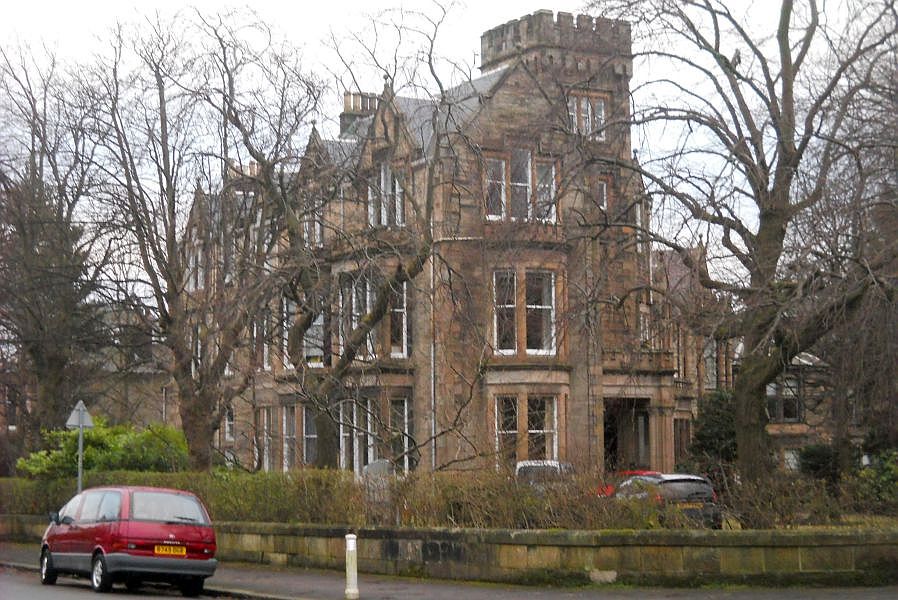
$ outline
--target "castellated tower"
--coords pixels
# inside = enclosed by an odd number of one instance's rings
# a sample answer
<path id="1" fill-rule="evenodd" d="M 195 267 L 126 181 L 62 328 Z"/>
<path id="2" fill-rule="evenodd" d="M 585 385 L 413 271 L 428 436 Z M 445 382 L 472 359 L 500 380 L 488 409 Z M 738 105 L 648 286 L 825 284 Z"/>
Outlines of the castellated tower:
<path id="1" fill-rule="evenodd" d="M 534 70 L 554 70 L 570 75 L 587 75 L 604 64 L 610 64 L 615 75 L 629 78 L 632 73 L 631 58 L 631 36 L 629 23 L 602 18 L 559 12 L 556 17 L 551 10 L 540 10 L 487 31 L 481 36 L 482 72 L 490 71 L 520 57 Z"/>

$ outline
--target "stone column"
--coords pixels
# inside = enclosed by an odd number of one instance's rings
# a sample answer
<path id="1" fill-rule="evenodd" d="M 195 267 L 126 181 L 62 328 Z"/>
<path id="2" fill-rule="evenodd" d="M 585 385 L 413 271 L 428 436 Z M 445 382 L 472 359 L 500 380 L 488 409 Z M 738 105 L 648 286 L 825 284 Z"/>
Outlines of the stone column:
<path id="1" fill-rule="evenodd" d="M 650 445 L 651 465 L 653 469 L 663 472 L 672 472 L 674 468 L 674 437 L 673 433 L 675 408 L 671 406 L 650 406 L 648 410 L 649 416 Z"/>

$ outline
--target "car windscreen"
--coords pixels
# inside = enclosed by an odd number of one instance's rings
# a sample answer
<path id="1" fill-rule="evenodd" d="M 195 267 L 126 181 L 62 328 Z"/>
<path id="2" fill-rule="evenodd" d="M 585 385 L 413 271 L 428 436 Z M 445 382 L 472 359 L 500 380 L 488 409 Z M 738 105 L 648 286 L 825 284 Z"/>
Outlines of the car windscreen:
<path id="1" fill-rule="evenodd" d="M 133 519 L 140 520 L 204 524 L 208 524 L 204 511 L 196 498 L 186 495 L 155 491 L 133 491 L 132 498 L 131 515 Z"/>
<path id="2" fill-rule="evenodd" d="M 711 486 L 705 481 L 690 479 L 675 480 L 669 480 L 661 482 L 660 488 L 662 496 L 670 500 L 684 500 L 711 501 L 713 497 L 713 491 Z"/>

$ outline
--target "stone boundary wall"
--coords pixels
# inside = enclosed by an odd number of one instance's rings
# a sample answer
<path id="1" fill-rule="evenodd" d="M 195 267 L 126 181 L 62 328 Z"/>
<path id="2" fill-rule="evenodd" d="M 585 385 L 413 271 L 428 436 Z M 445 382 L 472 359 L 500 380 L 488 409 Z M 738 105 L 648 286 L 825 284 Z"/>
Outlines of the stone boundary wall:
<path id="1" fill-rule="evenodd" d="M 822 582 L 876 584 L 898 581 L 898 530 L 824 529 L 769 531 L 648 530 L 644 531 L 571 531 L 380 528 L 352 528 L 264 523 L 225 522 L 216 524 L 219 559 L 304 567 L 344 568 L 345 533 L 358 534 L 358 564 L 361 572 L 503 582 L 536 583 L 565 581 L 577 583 L 618 581 L 661 584 L 735 581 L 773 583 Z M 0 539 L 38 542 L 47 520 L 32 516 L 0 515 Z"/>

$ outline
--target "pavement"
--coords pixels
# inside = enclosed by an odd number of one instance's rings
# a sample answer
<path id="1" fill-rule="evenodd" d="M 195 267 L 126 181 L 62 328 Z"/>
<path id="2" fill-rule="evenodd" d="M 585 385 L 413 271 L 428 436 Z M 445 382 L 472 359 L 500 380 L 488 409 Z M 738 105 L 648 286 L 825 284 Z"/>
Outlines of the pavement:
<path id="1" fill-rule="evenodd" d="M 666 600 L 672 599 L 709 600 L 858 600 L 893 600 L 898 597 L 898 586 L 859 588 L 762 588 L 715 586 L 692 589 L 649 588 L 624 586 L 589 586 L 574 588 L 498 584 L 358 574 L 359 599 L 368 600 Z M 267 600 L 345 600 L 345 572 L 229 562 L 219 563 L 216 574 L 206 581 L 204 597 L 233 598 Z M 10 570 L 33 572 L 34 580 L 38 585 L 38 545 L 0 542 L 0 591 L 12 581 L 3 582 L 3 572 Z"/>
<path id="2" fill-rule="evenodd" d="M 346 587 L 345 572 L 229 562 L 221 562 L 214 576 L 206 580 L 204 596 L 269 600 L 344 600 Z M 359 573 L 358 578 L 359 597 L 369 600 L 421 600 L 458 600 L 462 598 L 476 600 L 495 600 L 506 597 L 547 597 L 540 593 L 540 588 L 413 578 L 370 575 Z M 39 547 L 35 544 L 0 542 L 0 567 L 37 572 L 39 568 Z"/>

